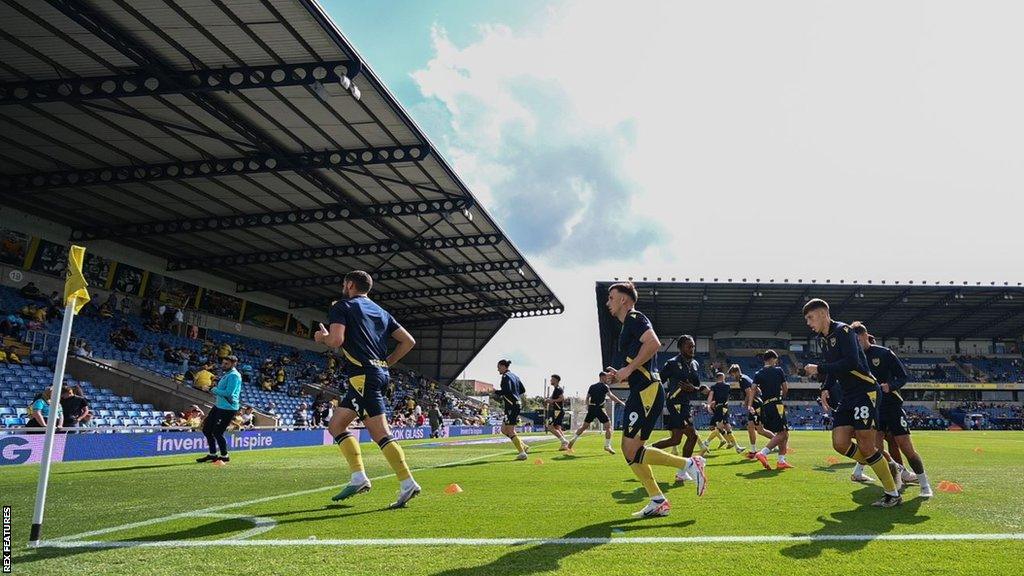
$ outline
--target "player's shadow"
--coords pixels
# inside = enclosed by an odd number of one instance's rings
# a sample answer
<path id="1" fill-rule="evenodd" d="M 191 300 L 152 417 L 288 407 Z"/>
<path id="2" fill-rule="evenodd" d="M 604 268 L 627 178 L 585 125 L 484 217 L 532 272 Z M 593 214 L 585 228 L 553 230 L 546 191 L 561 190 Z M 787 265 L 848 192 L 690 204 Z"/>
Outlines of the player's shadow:
<path id="1" fill-rule="evenodd" d="M 852 469 L 856 464 L 852 461 L 844 461 L 826 466 L 816 465 L 811 469 L 817 472 L 834 473 L 841 472 L 847 469 Z"/>
<path id="2" fill-rule="evenodd" d="M 750 480 L 752 480 L 775 477 L 780 475 L 785 471 L 774 469 L 768 470 L 759 466 L 757 470 L 745 473 L 737 472 L 736 476 Z"/>
<path id="3" fill-rule="evenodd" d="M 653 523 L 652 519 L 626 519 L 605 522 L 579 528 L 554 539 L 595 539 L 571 544 L 541 544 L 518 547 L 485 565 L 454 568 L 435 573 L 431 576 L 474 576 L 496 574 L 504 576 L 524 576 L 532 574 L 554 572 L 559 570 L 561 561 L 574 554 L 581 553 L 606 544 L 604 539 L 612 537 L 613 532 L 618 536 L 631 532 L 655 528 L 677 529 L 690 527 L 695 524 L 695 520 L 690 519 L 668 525 Z"/>
<path id="4" fill-rule="evenodd" d="M 620 490 L 614 491 L 610 494 L 619 504 L 634 504 L 646 501 L 650 498 L 643 486 L 639 486 L 632 491 Z M 663 493 L 667 493 L 674 488 L 682 486 L 682 484 L 674 484 L 666 482 L 659 482 L 658 485 L 661 489 Z M 630 479 L 623 482 L 630 483 L 634 483 L 639 484 L 639 481 L 635 479 Z"/>
<path id="5" fill-rule="evenodd" d="M 122 473 L 128 471 L 150 469 L 155 469 L 171 467 L 198 467 L 194 462 L 179 462 L 175 463 L 119 467 L 96 469 L 67 470 L 54 472 L 58 475 L 80 474 L 87 473 L 110 473 L 108 472 Z"/>
<path id="6" fill-rule="evenodd" d="M 900 506 L 887 509 L 870 506 L 883 495 L 877 486 L 864 486 L 853 493 L 853 500 L 859 505 L 856 509 L 832 513 L 830 517 L 819 516 L 817 520 L 823 524 L 820 529 L 807 534 L 794 534 L 798 536 L 810 536 L 813 540 L 796 544 L 782 550 L 782 554 L 790 558 L 803 559 L 819 557 L 826 550 L 834 550 L 841 553 L 847 553 L 857 551 L 865 547 L 872 540 L 868 539 L 834 540 L 814 539 L 828 536 L 871 535 L 879 535 L 889 533 L 898 525 L 916 525 L 929 520 L 929 516 L 918 515 L 918 511 L 924 499 L 918 498 L 907 500 Z"/>
<path id="7" fill-rule="evenodd" d="M 485 465 L 492 465 L 500 462 L 480 460 L 476 461 L 439 466 L 434 467 L 433 469 L 448 469 L 465 467 Z"/>

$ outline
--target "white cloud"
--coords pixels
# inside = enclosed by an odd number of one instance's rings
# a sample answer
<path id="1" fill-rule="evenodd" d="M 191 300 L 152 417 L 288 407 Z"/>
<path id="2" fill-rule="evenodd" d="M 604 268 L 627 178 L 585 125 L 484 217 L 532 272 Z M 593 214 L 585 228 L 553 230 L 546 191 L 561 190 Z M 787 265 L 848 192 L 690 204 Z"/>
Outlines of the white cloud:
<path id="1" fill-rule="evenodd" d="M 459 47 L 435 29 L 435 57 L 413 76 L 423 94 L 440 102 L 451 116 L 444 142 L 457 170 L 567 304 L 565 317 L 512 321 L 484 351 L 471 369 L 488 375 L 499 352 L 529 343 L 548 354 L 532 354 L 536 366 L 522 367 L 532 383 L 557 370 L 579 391 L 599 366 L 593 281 L 618 276 L 679 276 L 1021 280 L 1021 272 L 1012 266 L 1024 245 L 1018 230 L 1024 172 L 1024 78 L 1015 72 L 1024 41 L 1017 29 L 1024 7 L 1015 1 L 966 6 L 956 2 L 646 3 L 632 6 L 586 1 L 560 5 L 534 30 L 484 25 L 474 43 Z M 630 257 L 632 245 L 646 248 L 643 257 Z M 611 256 L 595 265 L 595 254 Z"/>

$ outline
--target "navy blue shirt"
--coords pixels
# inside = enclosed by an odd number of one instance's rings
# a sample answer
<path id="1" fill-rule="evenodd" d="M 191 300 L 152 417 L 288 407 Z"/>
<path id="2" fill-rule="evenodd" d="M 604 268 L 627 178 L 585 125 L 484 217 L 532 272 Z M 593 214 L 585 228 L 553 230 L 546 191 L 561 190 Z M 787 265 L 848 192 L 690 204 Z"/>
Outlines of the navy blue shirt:
<path id="1" fill-rule="evenodd" d="M 343 324 L 346 328 L 342 350 L 346 360 L 356 368 L 369 372 L 376 371 L 387 371 L 387 343 L 389 336 L 402 326 L 386 311 L 366 296 L 358 296 L 350 299 L 338 301 L 329 311 L 329 324 Z"/>
<path id="2" fill-rule="evenodd" d="M 907 372 L 901 361 L 892 350 L 882 346 L 871 345 L 865 353 L 869 363 L 871 372 L 880 384 L 884 383 L 889 384 L 890 389 L 889 393 L 882 392 L 880 396 L 880 403 L 897 402 L 902 404 L 902 398 L 897 391 L 907 383 Z"/>
<path id="3" fill-rule="evenodd" d="M 552 391 L 551 396 L 551 400 L 558 400 L 552 405 L 557 409 L 561 409 L 563 403 L 562 401 L 564 394 L 564 389 L 560 386 L 555 386 Z"/>
<path id="4" fill-rule="evenodd" d="M 610 391 L 609 387 L 603 383 L 599 382 L 590 386 L 587 393 L 588 405 L 593 406 L 603 406 L 606 398 Z"/>
<path id="5" fill-rule="evenodd" d="M 499 394 L 510 403 L 516 404 L 520 403 L 520 396 L 526 393 L 525 387 L 518 376 L 509 371 L 502 375 Z"/>
<path id="6" fill-rule="evenodd" d="M 753 405 L 757 405 L 761 402 L 760 389 L 754 385 L 753 380 L 745 374 L 741 374 L 739 382 L 740 389 L 743 395 L 743 401 L 746 402 L 747 389 L 754 387 L 755 392 L 753 400 Z"/>
<path id="7" fill-rule="evenodd" d="M 628 313 L 622 325 L 618 339 L 615 353 L 613 357 L 613 367 L 620 369 L 630 364 L 637 356 L 642 346 L 641 338 L 648 330 L 652 329 L 652 325 L 647 317 L 641 312 L 634 310 Z M 640 390 L 645 388 L 653 381 L 657 380 L 657 374 L 654 367 L 654 360 L 653 356 L 630 375 L 629 382 L 630 389 Z"/>
<path id="8" fill-rule="evenodd" d="M 679 354 L 666 362 L 661 368 L 660 375 L 666 383 L 666 402 L 670 407 L 683 406 L 687 405 L 689 401 L 695 399 L 696 392 L 684 392 L 681 384 L 688 383 L 697 388 L 701 386 L 699 375 L 699 364 L 696 359 L 687 359 Z"/>
<path id="9" fill-rule="evenodd" d="M 718 405 L 722 405 L 727 403 L 729 398 L 730 386 L 728 382 L 717 382 L 711 386 L 712 395 L 714 402 Z"/>
<path id="10" fill-rule="evenodd" d="M 764 402 L 781 401 L 782 391 L 782 387 L 786 380 L 786 376 L 785 372 L 781 367 L 775 366 L 769 367 L 767 366 L 756 372 L 752 382 L 757 385 L 761 393 Z"/>
<path id="11" fill-rule="evenodd" d="M 864 394 L 878 391 L 878 385 L 871 373 L 866 356 L 850 326 L 842 322 L 832 321 L 827 335 L 819 337 L 824 358 L 824 362 L 818 365 L 818 370 L 825 378 L 822 388 L 827 389 L 839 387 L 842 398 L 855 398 Z"/>

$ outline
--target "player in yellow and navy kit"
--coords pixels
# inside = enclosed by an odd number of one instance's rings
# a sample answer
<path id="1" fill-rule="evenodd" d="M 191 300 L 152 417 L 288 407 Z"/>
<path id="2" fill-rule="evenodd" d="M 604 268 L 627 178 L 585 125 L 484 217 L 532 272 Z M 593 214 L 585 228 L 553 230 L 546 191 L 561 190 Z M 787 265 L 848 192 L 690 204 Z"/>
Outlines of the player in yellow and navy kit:
<path id="1" fill-rule="evenodd" d="M 770 440 L 774 434 L 765 430 L 760 420 L 760 413 L 763 402 L 760 393 L 760 389 L 754 383 L 752 379 L 743 373 L 741 367 L 737 364 L 733 364 L 727 373 L 735 379 L 739 386 L 743 402 L 747 430 L 750 443 L 746 457 L 750 459 L 754 459 L 757 452 L 756 446 L 758 434 L 764 436 Z"/>
<path id="2" fill-rule="evenodd" d="M 660 375 L 666 384 L 666 405 L 663 420 L 663 427 L 671 432 L 671 436 L 651 444 L 658 449 L 672 448 L 674 455 L 685 434 L 686 438 L 682 451 L 683 457 L 691 457 L 699 439 L 693 425 L 690 402 L 699 398 L 701 394 L 708 392 L 708 387 L 701 384 L 699 375 L 700 367 L 698 361 L 694 358 L 695 342 L 691 335 L 681 335 L 677 341 L 679 354 L 667 360 L 660 370 Z M 682 482 L 695 480 L 684 473 L 677 473 L 676 482 Z"/>
<path id="3" fill-rule="evenodd" d="M 516 427 L 519 423 L 519 417 L 522 406 L 521 399 L 526 392 L 525 388 L 518 376 L 510 371 L 511 360 L 503 359 L 497 363 L 497 369 L 501 377 L 500 385 L 497 394 L 501 401 L 504 412 L 504 420 L 501 429 L 502 434 L 508 437 L 518 452 L 517 460 L 526 460 L 529 449 L 517 435 Z"/>
<path id="4" fill-rule="evenodd" d="M 882 507 L 893 507 L 903 503 L 898 487 L 882 451 L 877 449 L 874 426 L 876 410 L 875 403 L 880 388 L 869 370 L 867 359 L 851 327 L 844 323 L 832 320 L 828 304 L 822 299 L 812 299 L 805 304 L 803 311 L 806 323 L 818 335 L 824 360 L 822 364 L 806 364 L 802 372 L 821 381 L 821 405 L 827 409 L 833 406 L 834 426 L 832 432 L 833 448 L 839 453 L 872 467 L 884 487 L 884 496 L 872 505 Z"/>
<path id="5" fill-rule="evenodd" d="M 356 417 L 361 420 L 373 439 L 377 443 L 401 483 L 398 498 L 392 507 L 401 507 L 421 492 L 420 488 L 411 475 L 402 449 L 391 437 L 386 417 L 383 393 L 390 384 L 389 366 L 404 357 L 415 345 L 415 340 L 391 315 L 368 297 L 373 280 L 365 271 L 353 271 L 345 276 L 342 287 L 345 298 L 332 305 L 329 314 L 329 329 L 322 324 L 314 337 L 315 341 L 334 349 L 340 348 L 346 360 L 346 371 L 349 377 L 349 386 L 328 427 L 348 464 L 352 474 L 350 482 L 332 500 L 342 500 L 371 489 L 371 483 L 364 470 L 358 438 L 348 431 Z M 387 353 L 388 337 L 394 338 L 398 343 L 394 351 Z"/>
<path id="6" fill-rule="evenodd" d="M 772 437 L 764 449 L 753 455 L 760 462 L 765 469 L 771 469 L 766 457 L 777 447 L 779 452 L 776 468 L 780 470 L 794 467 L 787 462 L 789 431 L 785 408 L 783 401 L 789 391 L 785 372 L 779 365 L 779 355 L 773 350 L 767 350 L 762 357 L 765 366 L 753 376 L 753 384 L 759 390 L 762 397 L 762 404 L 760 413 L 762 426 L 773 433 Z"/>
<path id="7" fill-rule="evenodd" d="M 560 451 L 565 451 L 569 449 L 569 443 L 563 434 L 565 414 L 564 404 L 565 402 L 564 389 L 561 385 L 561 380 L 560 376 L 556 374 L 551 375 L 552 390 L 550 398 L 546 399 L 545 403 L 547 407 L 546 412 L 550 413 L 548 419 L 546 428 L 550 432 L 561 442 Z"/>
<path id="8" fill-rule="evenodd" d="M 611 391 L 608 385 L 609 377 L 607 373 L 601 372 L 599 376 L 599 382 L 590 386 L 587 393 L 587 411 L 583 423 L 576 431 L 574 436 L 569 443 L 570 450 L 594 420 L 598 421 L 604 426 L 605 440 L 604 450 L 611 454 L 616 454 L 611 445 L 612 433 L 612 424 L 604 408 L 606 398 L 610 398 L 615 404 L 624 405 L 623 401 Z"/>
<path id="9" fill-rule="evenodd" d="M 711 422 L 712 432 L 703 444 L 702 454 L 708 451 L 709 442 L 717 437 L 723 438 L 728 444 L 728 448 L 734 448 L 737 453 L 742 453 L 744 449 L 736 444 L 729 418 L 729 409 L 728 404 L 731 386 L 725 381 L 725 375 L 721 372 L 716 372 L 716 381 L 711 387 L 707 396 L 708 409 L 712 414 Z"/>
<path id="10" fill-rule="evenodd" d="M 920 484 L 920 497 L 931 498 L 933 494 L 921 457 L 914 446 L 899 390 L 907 383 L 907 373 L 901 361 L 891 349 L 875 344 L 874 337 L 869 334 L 866 326 L 860 322 L 854 322 L 851 326 L 867 358 L 871 372 L 879 383 L 881 389 L 877 404 L 878 431 L 876 445 L 879 450 L 883 450 L 883 442 L 887 440 L 890 445 L 890 454 L 904 483 L 915 480 Z M 914 474 L 909 476 L 897 460 L 900 452 L 905 454 Z M 862 466 L 858 463 L 853 473 L 854 480 L 859 475 L 863 475 Z"/>
<path id="11" fill-rule="evenodd" d="M 691 473 L 696 479 L 698 495 L 702 495 L 706 485 L 704 461 L 701 457 L 685 458 L 671 455 L 656 448 L 644 446 L 663 410 L 665 393 L 653 364 L 653 359 L 661 344 L 650 322 L 645 315 L 635 309 L 638 295 L 633 283 L 616 283 L 609 288 L 606 306 L 610 312 L 622 325 L 616 344 L 611 366 L 606 369 L 615 383 L 628 384 L 629 394 L 625 404 L 625 418 L 621 448 L 624 457 L 650 497 L 650 502 L 633 516 L 640 517 L 665 516 L 669 514 L 670 505 L 654 478 L 651 465 L 671 466 Z"/>

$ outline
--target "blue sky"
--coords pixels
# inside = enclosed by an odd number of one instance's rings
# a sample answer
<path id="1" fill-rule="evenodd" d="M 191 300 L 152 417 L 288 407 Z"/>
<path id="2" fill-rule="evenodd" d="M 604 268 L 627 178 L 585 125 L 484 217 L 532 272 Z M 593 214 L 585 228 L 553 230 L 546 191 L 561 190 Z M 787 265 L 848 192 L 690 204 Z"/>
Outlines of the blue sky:
<path id="1" fill-rule="evenodd" d="M 532 392 L 540 392 L 547 374 L 561 373 L 569 393 L 586 390 L 600 364 L 593 282 L 618 277 L 786 277 L 858 280 L 1023 281 L 1020 267 L 1006 266 L 1006 256 L 1024 251 L 1019 221 L 1024 183 L 1024 76 L 1010 73 L 1024 45 L 1017 23 L 1024 19 L 1024 3 L 1006 0 L 967 5 L 953 0 L 768 3 L 756 0 L 730 2 L 562 0 L 558 2 L 392 1 L 324 1 L 327 10 L 456 169 L 465 182 L 567 306 L 564 316 L 511 320 L 470 365 L 465 376 L 494 381 L 494 361 L 507 355 Z"/>

